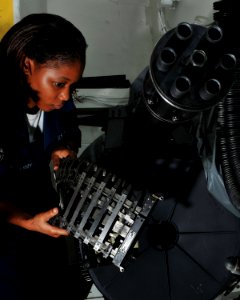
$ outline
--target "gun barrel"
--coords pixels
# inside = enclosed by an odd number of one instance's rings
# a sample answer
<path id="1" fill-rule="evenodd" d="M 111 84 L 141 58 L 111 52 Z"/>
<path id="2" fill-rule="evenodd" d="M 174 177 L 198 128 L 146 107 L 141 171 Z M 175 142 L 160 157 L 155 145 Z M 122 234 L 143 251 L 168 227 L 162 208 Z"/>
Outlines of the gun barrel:
<path id="1" fill-rule="evenodd" d="M 211 99 L 217 95 L 218 95 L 221 89 L 221 84 L 217 79 L 213 78 L 212 78 L 208 80 L 207 80 L 204 85 L 202 89 L 200 89 L 199 93 L 201 98 L 206 101 Z"/>
<path id="2" fill-rule="evenodd" d="M 237 61 L 235 55 L 228 53 L 226 54 L 224 54 L 221 59 L 220 66 L 221 67 L 225 70 L 230 70 L 234 68 L 235 68 Z"/>
<path id="3" fill-rule="evenodd" d="M 185 22 L 181 22 L 181 24 L 180 22 L 176 28 L 175 32 L 178 39 L 182 40 L 186 40 L 192 37 L 193 32 L 192 27 L 189 23 Z"/>
<path id="4" fill-rule="evenodd" d="M 171 66 L 175 63 L 177 55 L 173 49 L 169 47 L 164 47 L 166 48 L 163 48 L 157 60 L 157 68 L 161 71 L 165 72 L 168 71 Z"/>
<path id="5" fill-rule="evenodd" d="M 191 83 L 190 79 L 186 76 L 179 76 L 174 82 L 170 89 L 170 93 L 172 96 L 173 97 L 177 99 L 181 97 L 189 91 L 191 87 Z"/>
<path id="6" fill-rule="evenodd" d="M 223 37 L 223 33 L 222 29 L 218 26 L 217 25 L 213 25 L 209 27 L 206 33 L 206 39 L 211 43 L 215 43 L 221 41 Z"/>

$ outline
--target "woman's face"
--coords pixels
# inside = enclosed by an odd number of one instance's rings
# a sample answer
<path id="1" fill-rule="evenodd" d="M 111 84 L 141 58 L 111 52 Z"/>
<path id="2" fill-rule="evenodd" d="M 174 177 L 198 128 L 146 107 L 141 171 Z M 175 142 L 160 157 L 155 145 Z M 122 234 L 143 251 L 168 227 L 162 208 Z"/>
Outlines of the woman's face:
<path id="1" fill-rule="evenodd" d="M 37 95 L 37 99 L 29 98 L 28 101 L 28 107 L 32 108 L 37 105 L 41 110 L 48 112 L 56 109 L 60 109 L 64 104 L 64 102 L 69 100 L 73 89 L 73 85 L 81 78 L 84 68 L 79 61 L 68 63 L 64 63 L 46 64 L 42 65 L 38 64 L 33 60 L 27 58 L 25 62 L 24 70 L 27 77 L 28 84 L 33 94 Z"/>

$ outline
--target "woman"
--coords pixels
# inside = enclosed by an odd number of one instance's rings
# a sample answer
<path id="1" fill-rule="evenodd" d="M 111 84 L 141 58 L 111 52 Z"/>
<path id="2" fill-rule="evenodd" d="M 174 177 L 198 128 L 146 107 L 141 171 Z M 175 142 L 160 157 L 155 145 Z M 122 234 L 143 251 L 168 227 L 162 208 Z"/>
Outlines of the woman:
<path id="1" fill-rule="evenodd" d="M 0 114 L 0 192 L 1 234 L 2 238 L 0 254 L 0 299 L 40 299 L 54 297 L 54 299 L 66 299 L 66 293 L 71 294 L 76 292 L 72 289 L 75 284 L 71 278 L 78 278 L 78 274 L 69 274 L 69 260 L 66 241 L 68 234 L 66 230 L 50 225 L 49 220 L 58 213 L 58 196 L 52 185 L 50 163 L 55 171 L 59 166 L 59 162 L 63 157 L 76 155 L 81 142 L 81 135 L 76 122 L 75 108 L 71 96 L 74 87 L 81 77 L 84 70 L 86 58 L 86 42 L 84 36 L 72 23 L 57 15 L 40 13 L 27 16 L 11 28 L 0 41 L 0 80 L 1 90 L 0 101 L 1 105 Z M 81 286 L 77 286 L 80 299 L 81 295 Z"/>

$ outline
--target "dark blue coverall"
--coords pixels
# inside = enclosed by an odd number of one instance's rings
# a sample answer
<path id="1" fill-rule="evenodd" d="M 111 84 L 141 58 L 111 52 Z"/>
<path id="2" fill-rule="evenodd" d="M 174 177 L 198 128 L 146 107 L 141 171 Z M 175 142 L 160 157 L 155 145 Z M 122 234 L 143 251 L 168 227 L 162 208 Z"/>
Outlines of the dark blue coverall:
<path id="1" fill-rule="evenodd" d="M 0 109 L 0 200 L 9 201 L 26 212 L 33 215 L 50 209 L 59 205 L 58 195 L 53 187 L 49 165 L 52 150 L 62 146 L 66 146 L 77 151 L 81 143 L 81 134 L 76 121 L 75 107 L 70 99 L 62 109 L 44 113 L 44 124 L 43 133 L 37 134 L 35 142 L 30 143 L 29 139 L 26 115 L 25 111 L 14 107 L 9 113 Z M 78 275 L 69 273 L 68 248 L 65 237 L 61 237 L 56 239 L 43 234 L 29 231 L 7 223 L 4 217 L 0 215 L 0 232 L 1 236 L 0 251 L 0 299 L 18 300 L 37 299 L 66 299 L 76 292 L 76 285 L 72 278 L 76 279 Z M 77 287 L 80 300 L 81 292 L 81 287 Z"/>

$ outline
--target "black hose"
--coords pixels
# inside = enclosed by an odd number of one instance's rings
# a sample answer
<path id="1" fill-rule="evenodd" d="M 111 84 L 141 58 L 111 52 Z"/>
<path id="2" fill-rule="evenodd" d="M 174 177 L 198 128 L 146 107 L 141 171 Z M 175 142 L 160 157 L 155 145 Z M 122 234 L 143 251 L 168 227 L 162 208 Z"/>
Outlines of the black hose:
<path id="1" fill-rule="evenodd" d="M 217 134 L 217 154 L 221 168 L 223 178 L 227 192 L 231 201 L 236 208 L 240 211 L 240 65 L 239 61 L 238 61 L 233 85 L 226 97 L 225 100 L 220 102 L 218 106 Z"/>
<path id="2" fill-rule="evenodd" d="M 240 4 L 238 0 L 221 0 L 213 3 L 213 9 L 216 11 L 213 15 L 215 23 L 219 25 L 223 29 L 224 33 L 228 38 L 226 44 L 236 52 L 237 64 L 235 70 L 233 84 L 225 99 L 218 104 L 218 108 L 217 129 L 216 133 L 217 137 L 216 142 L 216 147 L 218 163 L 220 165 L 225 187 L 231 202 L 240 211 L 240 64 L 239 60 L 240 48 L 240 39 L 239 39 L 235 29 L 239 27 L 239 10 Z"/>

